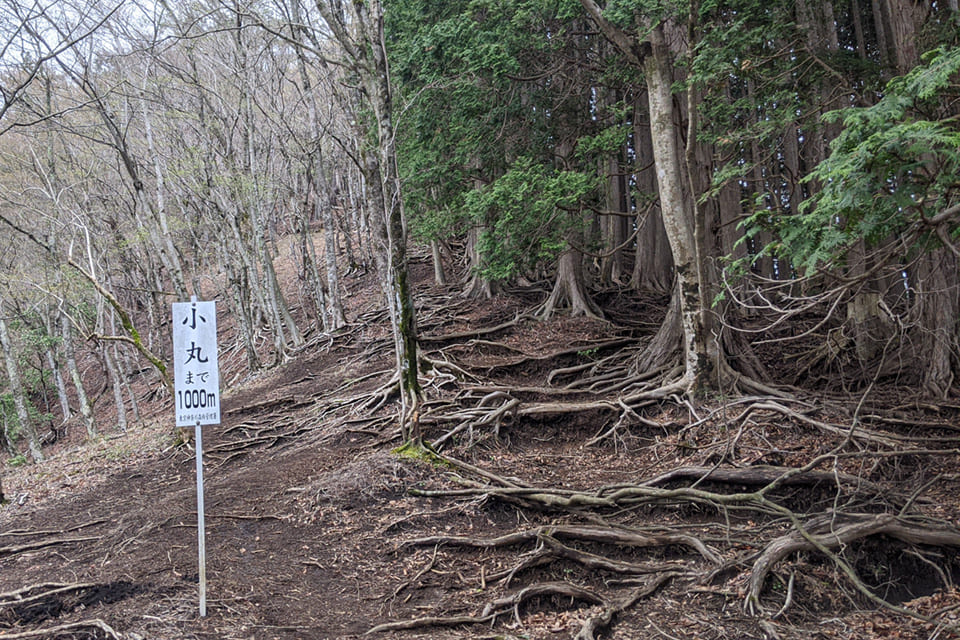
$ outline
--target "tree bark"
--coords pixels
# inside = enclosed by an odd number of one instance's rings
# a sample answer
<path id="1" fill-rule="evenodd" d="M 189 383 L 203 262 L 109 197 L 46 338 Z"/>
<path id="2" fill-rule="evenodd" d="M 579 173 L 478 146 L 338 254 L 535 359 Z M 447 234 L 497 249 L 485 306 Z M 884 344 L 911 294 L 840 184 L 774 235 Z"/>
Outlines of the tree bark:
<path id="1" fill-rule="evenodd" d="M 683 365 L 683 383 L 691 393 L 698 394 L 717 385 L 714 369 L 719 363 L 719 347 L 709 333 L 707 323 L 710 300 L 706 289 L 703 248 L 700 241 L 693 199 L 687 188 L 689 174 L 679 149 L 681 138 L 671 90 L 674 81 L 671 50 L 667 42 L 665 22 L 638 26 L 646 35 L 644 40 L 637 40 L 605 19 L 599 6 L 594 0 L 580 1 L 605 36 L 633 63 L 643 68 L 647 86 L 650 120 L 650 132 L 660 205 L 665 230 L 671 249 L 675 274 L 673 303 L 676 307 L 676 314 L 668 311 L 665 323 L 675 318 L 679 319 Z M 671 334 L 670 328 L 661 327 L 660 335 Z"/>
<path id="2" fill-rule="evenodd" d="M 57 359 L 53 346 L 48 346 L 45 353 L 45 357 L 47 361 L 47 365 L 52 373 L 61 409 L 63 422 L 68 421 L 72 417 L 66 386 L 60 365 Z M 54 331 L 55 315 L 59 315 L 55 310 L 51 309 L 45 319 L 47 333 L 51 338 L 55 335 Z"/>
<path id="3" fill-rule="evenodd" d="M 466 280 L 462 296 L 467 298 L 476 299 L 490 299 L 495 295 L 497 288 L 495 284 L 481 274 L 481 260 L 477 245 L 479 239 L 484 230 L 482 227 L 471 227 L 467 233 L 465 252 L 466 267 Z"/>
<path id="4" fill-rule="evenodd" d="M 122 432 L 126 432 L 128 427 L 127 415 L 123 395 L 122 380 L 118 364 L 115 360 L 109 344 L 102 347 L 102 355 L 104 368 L 110 380 L 112 389 L 114 402 L 117 412 L 117 428 Z"/>
<path id="5" fill-rule="evenodd" d="M 430 243 L 434 274 L 434 280 L 435 284 L 442 286 L 447 284 L 446 272 L 443 263 L 443 252 L 441 246 L 440 241 L 436 239 L 432 239 Z"/>
<path id="6" fill-rule="evenodd" d="M 923 364 L 922 385 L 925 392 L 933 398 L 943 399 L 947 397 L 955 379 L 954 374 L 957 359 L 958 331 L 957 319 L 960 308 L 957 261 L 954 255 L 946 248 L 939 248 L 921 257 L 919 267 L 915 273 L 916 308 L 914 312 L 918 325 L 920 353 L 916 361 Z"/>
<path id="7" fill-rule="evenodd" d="M 320 145 L 322 129 L 320 125 L 319 106 L 307 65 L 306 54 L 302 47 L 297 47 L 297 57 L 299 74 L 308 109 L 309 128 L 316 147 L 307 155 L 309 187 L 313 194 L 314 215 L 322 221 L 324 233 L 324 247 L 326 286 L 313 286 L 317 300 L 316 304 L 322 310 L 324 330 L 335 330 L 347 325 L 340 290 L 336 248 L 336 226 L 333 213 L 333 197 L 328 193 L 330 186 L 325 178 Z M 307 271 L 313 279 L 316 266 L 313 244 L 308 235 L 306 219 L 304 221 L 303 236 L 304 260 L 310 259 Z M 303 36 L 306 28 L 302 23 L 300 11 L 300 0 L 291 0 L 290 9 L 295 31 Z"/>

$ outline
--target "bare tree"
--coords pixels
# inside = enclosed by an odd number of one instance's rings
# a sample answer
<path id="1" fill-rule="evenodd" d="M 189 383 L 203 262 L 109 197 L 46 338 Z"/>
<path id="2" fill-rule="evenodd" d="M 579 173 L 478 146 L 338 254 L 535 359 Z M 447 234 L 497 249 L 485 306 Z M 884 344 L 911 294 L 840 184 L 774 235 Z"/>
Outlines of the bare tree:
<path id="1" fill-rule="evenodd" d="M 316 9 L 322 18 L 327 32 L 299 30 L 308 41 L 301 44 L 318 51 L 320 41 L 334 40 L 342 52 L 342 62 L 358 79 L 358 98 L 373 118 L 360 131 L 372 142 L 364 143 L 357 158 L 363 178 L 373 241 L 376 245 L 375 257 L 392 324 L 397 367 L 397 380 L 401 401 L 401 420 L 404 439 L 420 439 L 415 427 L 420 397 L 417 349 L 417 326 L 407 265 L 407 234 L 396 157 L 392 90 L 383 33 L 383 9 L 380 1 L 346 4 L 317 0 Z"/>
<path id="2" fill-rule="evenodd" d="M 44 457 L 35 425 L 28 409 L 28 402 L 25 395 L 19 367 L 3 309 L 3 299 L 0 297 L 0 348 L 3 352 L 7 376 L 20 428 L 26 438 L 29 453 L 35 462 L 43 461 Z"/>

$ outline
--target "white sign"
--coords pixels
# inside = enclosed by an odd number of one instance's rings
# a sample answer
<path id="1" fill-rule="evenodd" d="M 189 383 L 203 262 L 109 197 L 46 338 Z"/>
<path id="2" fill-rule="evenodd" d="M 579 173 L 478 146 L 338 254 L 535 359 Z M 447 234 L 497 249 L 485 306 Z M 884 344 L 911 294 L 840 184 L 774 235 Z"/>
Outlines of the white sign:
<path id="1" fill-rule="evenodd" d="M 193 301 L 188 303 L 173 303 L 173 351 L 176 427 L 185 427 L 220 423 L 220 400 L 215 301 L 202 302 Z"/>

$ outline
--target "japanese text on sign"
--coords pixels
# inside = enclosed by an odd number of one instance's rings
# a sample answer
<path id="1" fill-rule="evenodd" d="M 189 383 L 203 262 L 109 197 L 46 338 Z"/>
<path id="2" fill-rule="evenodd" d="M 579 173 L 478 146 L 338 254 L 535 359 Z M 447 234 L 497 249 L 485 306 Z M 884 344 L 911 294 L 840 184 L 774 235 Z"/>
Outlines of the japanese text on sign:
<path id="1" fill-rule="evenodd" d="M 215 302 L 173 303 L 173 350 L 176 426 L 180 427 L 213 424 L 220 424 L 219 376 L 217 352 L 217 338 Z"/>

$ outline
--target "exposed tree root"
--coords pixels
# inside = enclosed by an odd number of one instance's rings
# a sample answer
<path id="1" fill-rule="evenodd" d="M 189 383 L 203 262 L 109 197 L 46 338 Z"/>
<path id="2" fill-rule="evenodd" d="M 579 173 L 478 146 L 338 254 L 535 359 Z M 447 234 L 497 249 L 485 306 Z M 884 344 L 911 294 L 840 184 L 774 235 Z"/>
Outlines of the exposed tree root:
<path id="1" fill-rule="evenodd" d="M 756 394 L 724 400 L 721 406 L 692 401 L 692 382 L 676 360 L 676 336 L 664 333 L 646 344 L 632 336 L 531 354 L 504 339 L 480 339 L 519 324 L 520 316 L 496 326 L 428 338 L 428 343 L 447 343 L 431 353 L 429 387 L 436 393 L 422 407 L 421 422 L 436 448 L 425 445 L 428 456 L 455 486 L 409 489 L 411 495 L 435 498 L 468 498 L 473 505 L 505 504 L 517 508 L 517 522 L 529 518 L 530 524 L 490 536 L 444 534 L 408 540 L 402 545 L 434 547 L 430 568 L 476 549 L 497 560 L 494 569 L 480 565 L 478 581 L 504 590 L 516 582 L 518 590 L 492 601 L 478 615 L 420 618 L 377 626 L 370 632 L 492 622 L 511 612 L 519 622 L 522 602 L 541 595 L 562 595 L 597 607 L 583 623 L 575 638 L 591 640 L 609 629 L 619 615 L 679 575 L 707 590 L 740 600 L 768 637 L 790 634 L 773 623 L 809 593 L 802 558 L 793 569 L 772 617 L 759 606 L 769 574 L 791 555 L 804 551 L 824 555 L 860 594 L 857 598 L 886 606 L 855 574 L 838 551 L 870 536 L 888 536 L 900 544 L 960 549 L 960 531 L 929 516 L 936 513 L 924 494 L 933 481 L 918 466 L 926 456 L 954 456 L 958 448 L 951 424 L 914 425 L 910 419 L 871 410 L 839 411 L 823 397 L 804 403 L 794 392 L 738 373 L 721 360 L 717 374 L 725 393 Z M 589 445 L 622 442 L 648 450 L 647 467 L 621 483 L 579 488 L 509 478 L 440 453 L 458 445 L 466 449 L 491 438 L 509 439 L 526 424 L 573 417 L 576 428 L 596 422 Z M 906 493 L 881 470 L 901 466 L 919 482 Z M 819 445 L 808 461 L 797 460 L 803 453 L 790 442 L 792 432 Z M 949 437 L 916 437 L 906 427 L 940 428 Z M 515 375 L 520 384 L 489 381 L 491 373 Z M 918 559 L 948 577 L 950 570 L 924 556 Z M 400 588 L 411 588 L 426 573 L 422 571 Z M 458 547 L 461 555 L 443 552 L 443 547 Z M 373 396 L 383 401 L 385 386 Z M 916 612 L 890 606 L 909 616 Z M 549 582 L 560 574 L 564 582 Z"/>
<path id="2" fill-rule="evenodd" d="M 0 593 L 0 608 L 14 605 L 20 606 L 65 593 L 92 588 L 99 585 L 92 583 L 76 583 L 72 584 L 62 583 L 40 583 L 21 588 L 10 592 Z"/>
<path id="3" fill-rule="evenodd" d="M 449 617 L 435 616 L 398 621 L 380 624 L 368 630 L 365 635 L 369 635 L 382 632 L 406 630 L 425 628 L 436 626 L 456 626 L 487 623 L 493 621 L 496 616 L 491 614 L 487 616 L 453 616 Z"/>
<path id="4" fill-rule="evenodd" d="M 820 484 L 837 486 L 838 490 L 844 484 L 853 492 L 864 494 L 867 499 L 872 499 L 880 496 L 898 498 L 891 494 L 888 488 L 866 479 L 839 471 L 817 471 L 778 466 L 756 465 L 743 468 L 717 467 L 679 467 L 644 482 L 640 486 L 656 486 L 679 480 L 689 480 L 698 483 L 705 481 L 720 483 L 765 487 L 775 483 L 782 486 L 812 486 Z M 900 496 L 899 504 L 903 505 L 905 497 Z"/>
<path id="5" fill-rule="evenodd" d="M 535 355 L 531 355 L 504 344 L 495 342 L 473 340 L 463 345 L 455 345 L 458 350 L 483 345 L 505 350 L 518 351 L 521 355 L 482 367 L 485 375 L 490 375 L 494 373 L 538 364 L 577 355 L 582 356 L 617 347 L 621 347 L 635 341 L 635 338 L 615 338 L 617 339 L 590 342 L 548 353 Z M 578 373 L 583 370 L 594 367 L 595 363 L 586 363 L 567 368 L 555 369 L 547 377 L 546 381 L 549 386 L 556 377 Z"/>
<path id="6" fill-rule="evenodd" d="M 606 604 L 598 615 L 592 616 L 586 619 L 574 640 L 595 640 L 597 634 L 610 626 L 616 616 L 631 608 L 641 600 L 651 595 L 668 581 L 680 574 L 672 572 L 664 572 L 655 576 L 644 585 L 636 589 L 627 596 L 613 603 Z"/>
<path id="7" fill-rule="evenodd" d="M 622 528 L 586 526 L 559 525 L 539 527 L 516 532 L 499 537 L 490 539 L 450 536 L 434 536 L 407 541 L 405 544 L 414 546 L 433 545 L 443 545 L 482 548 L 494 548 L 519 544 L 549 538 L 554 541 L 561 539 L 568 539 L 638 548 L 645 548 L 675 545 L 690 547 L 699 553 L 709 562 L 718 564 L 723 561 L 717 554 L 694 536 L 679 534 L 648 535 Z"/>
<path id="8" fill-rule="evenodd" d="M 761 465 L 745 467 L 713 466 L 678 467 L 637 483 L 604 486 L 588 490 L 533 486 L 486 471 L 441 454 L 432 453 L 447 466 L 482 477 L 481 483 L 462 476 L 455 479 L 460 488 L 430 491 L 411 489 L 411 494 L 426 496 L 470 496 L 489 500 L 493 498 L 525 508 L 542 509 L 580 519 L 592 513 L 605 513 L 599 520 L 634 510 L 639 505 L 700 504 L 722 512 L 745 511 L 759 518 L 785 518 L 794 524 L 794 531 L 765 541 L 751 561 L 727 548 L 714 548 L 692 533 L 649 533 L 621 525 L 564 523 L 527 528 L 490 538 L 449 535 L 430 536 L 407 541 L 404 545 L 461 547 L 493 550 L 522 545 L 536 546 L 519 556 L 514 565 L 480 577 L 482 582 L 512 582 L 522 572 L 560 562 L 579 567 L 586 575 L 657 576 L 646 585 L 659 585 L 675 575 L 687 575 L 698 582 L 711 582 L 713 576 L 748 567 L 744 609 L 751 615 L 768 615 L 758 604 L 767 577 L 777 564 L 798 551 L 829 552 L 871 535 L 886 535 L 911 545 L 960 548 L 960 530 L 942 523 L 936 524 L 891 513 L 869 514 L 833 512 L 808 518 L 806 525 L 800 525 L 800 516 L 770 497 L 775 488 L 825 486 L 849 507 L 895 503 L 905 515 L 918 496 L 896 496 L 887 486 L 835 469 L 823 472 L 815 467 L 826 461 L 852 457 L 891 456 L 893 452 L 865 452 L 842 454 L 835 452 L 818 457 L 803 467 Z M 589 639 L 611 624 L 614 617 L 647 593 L 643 587 L 615 601 L 599 594 L 603 611 L 587 620 L 576 637 Z M 643 562 L 612 557 L 608 550 L 669 547 L 695 551 L 701 560 L 700 566 L 684 555 L 667 561 Z M 728 523 L 727 538 L 762 540 L 760 533 L 752 528 L 737 530 Z M 780 617 L 796 598 L 792 577 L 784 604 L 774 617 Z M 755 487 L 752 491 L 724 493 L 704 488 L 708 486 Z M 484 615 L 502 614 L 502 605 L 518 594 L 490 604 Z M 860 582 L 854 584 L 868 599 L 884 603 Z M 602 554 L 583 549 L 582 545 L 597 545 L 608 551 Z M 830 554 L 839 567 L 851 572 L 842 560 Z M 915 612 L 890 605 L 892 609 L 912 616 Z M 713 570 L 702 567 L 703 559 L 713 565 Z M 468 619 L 472 622 L 490 619 L 479 616 Z"/>
<path id="9" fill-rule="evenodd" d="M 297 420 L 287 414 L 264 422 L 266 426 L 259 427 L 251 423 L 242 423 L 224 431 L 223 435 L 243 434 L 239 439 L 231 440 L 224 440 L 206 449 L 205 454 L 219 466 L 223 465 L 254 450 L 274 448 L 282 443 L 294 441 L 312 430 L 312 425 L 307 422 Z"/>
<path id="10" fill-rule="evenodd" d="M 606 605 L 604 598 L 591 590 L 566 582 L 546 582 L 531 585 L 514 593 L 497 599 L 487 604 L 481 614 L 476 616 L 427 617 L 381 624 L 374 627 L 367 631 L 367 635 L 386 631 L 407 630 L 435 626 L 455 626 L 495 622 L 497 618 L 512 613 L 516 621 L 520 621 L 519 607 L 525 602 L 534 598 L 548 596 L 561 596 L 595 605 Z"/>
<path id="11" fill-rule="evenodd" d="M 461 332 L 454 332 L 442 335 L 435 336 L 423 334 L 419 338 L 419 342 L 426 343 L 450 342 L 467 338 L 474 338 L 494 334 L 516 326 L 524 319 L 533 319 L 531 315 L 517 313 L 512 320 L 491 327 L 474 329 Z"/>
<path id="12" fill-rule="evenodd" d="M 99 618 L 86 621 L 64 624 L 46 628 L 16 633 L 5 633 L 1 636 L 6 640 L 17 640 L 29 638 L 51 638 L 64 639 L 70 637 L 75 632 L 86 631 L 85 637 L 89 637 L 89 631 L 95 629 L 103 633 L 104 637 L 116 640 L 122 640 L 121 636 L 109 625 Z"/>
<path id="13" fill-rule="evenodd" d="M 108 521 L 99 519 L 62 529 L 50 530 L 33 530 L 23 529 L 0 532 L 0 537 L 11 536 L 22 536 L 20 537 L 62 534 L 70 533 L 81 529 L 101 525 Z"/>
<path id="14" fill-rule="evenodd" d="M 774 565 L 789 555 L 799 551 L 832 550 L 871 535 L 885 534 L 911 544 L 960 547 L 960 533 L 956 529 L 936 528 L 914 524 L 891 514 L 839 514 L 815 518 L 801 528 L 778 538 L 769 543 L 754 563 L 743 608 L 751 615 L 758 615 L 764 612 L 759 602 L 760 593 L 767 576 Z"/>
<path id="15" fill-rule="evenodd" d="M 22 553 L 59 545 L 96 540 L 101 538 L 98 536 L 88 537 L 62 538 L 50 540 L 45 540 L 19 545 L 13 545 L 0 547 L 0 557 Z"/>
<path id="16" fill-rule="evenodd" d="M 516 409 L 520 405 L 520 401 L 504 392 L 496 391 L 482 397 L 474 409 L 466 410 L 445 416 L 445 419 L 459 421 L 458 425 L 434 441 L 432 446 L 439 447 L 447 440 L 462 432 L 467 430 L 470 447 L 475 443 L 474 429 L 490 425 L 495 437 L 499 435 L 500 428 L 505 420 L 516 416 Z M 493 405 L 491 409 L 487 408 Z"/>

